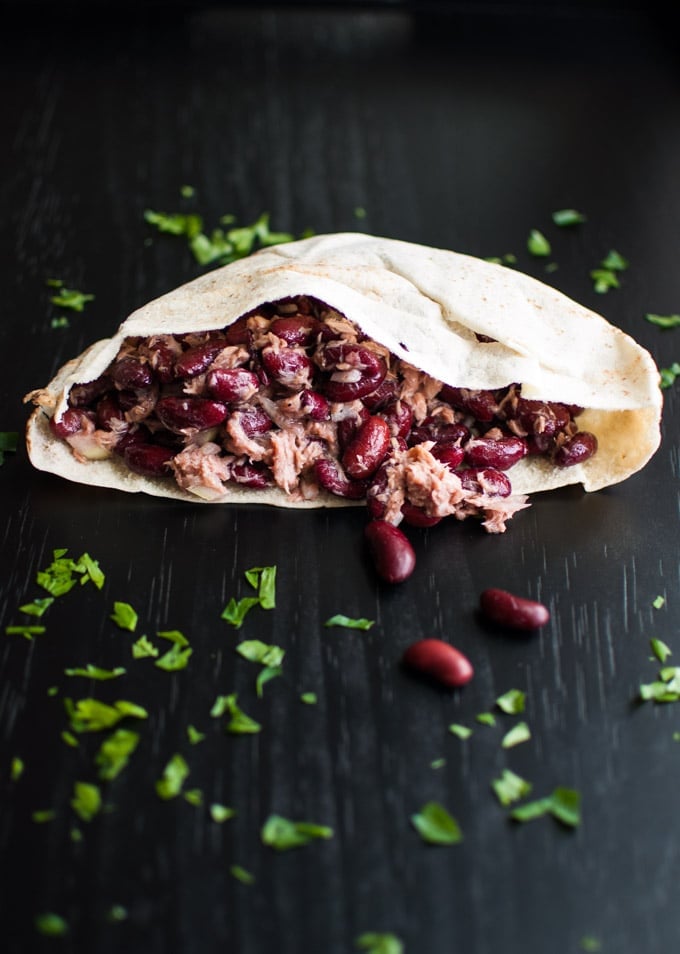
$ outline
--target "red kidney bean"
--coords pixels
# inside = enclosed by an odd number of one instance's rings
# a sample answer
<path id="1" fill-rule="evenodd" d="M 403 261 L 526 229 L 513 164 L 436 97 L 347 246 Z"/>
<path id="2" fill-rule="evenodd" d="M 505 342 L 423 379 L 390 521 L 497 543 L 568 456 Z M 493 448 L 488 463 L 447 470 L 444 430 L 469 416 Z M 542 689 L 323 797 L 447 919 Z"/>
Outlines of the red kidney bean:
<path id="1" fill-rule="evenodd" d="M 462 447 L 457 444 L 441 442 L 436 444 L 431 449 L 431 454 L 438 460 L 446 465 L 450 470 L 455 471 L 463 461 L 465 453 Z"/>
<path id="2" fill-rule="evenodd" d="M 370 412 L 365 406 L 355 415 L 341 419 L 337 424 L 336 428 L 339 446 L 343 450 L 347 447 L 356 434 L 361 425 L 371 417 Z"/>
<path id="3" fill-rule="evenodd" d="M 85 412 L 69 408 L 64 413 L 58 421 L 56 416 L 52 416 L 49 420 L 50 429 L 54 435 L 60 438 L 65 438 L 79 432 L 82 428 L 84 418 L 88 416 Z"/>
<path id="4" fill-rule="evenodd" d="M 465 424 L 448 422 L 439 415 L 426 417 L 418 426 L 413 428 L 408 436 L 408 443 L 410 447 L 426 441 L 433 441 L 439 443 L 458 443 L 470 439 L 470 430 Z"/>
<path id="5" fill-rule="evenodd" d="M 427 676 L 442 685 L 452 688 L 462 687 L 471 681 L 474 675 L 474 668 L 466 656 L 452 645 L 442 640 L 434 638 L 424 638 L 410 645 L 403 654 L 402 661 L 406 666 Z"/>
<path id="6" fill-rule="evenodd" d="M 265 433 L 272 428 L 273 422 L 269 416 L 259 407 L 251 406 L 234 412 L 232 416 L 236 415 L 239 423 L 248 438 L 252 438 Z"/>
<path id="7" fill-rule="evenodd" d="M 336 371 L 337 376 L 334 380 L 333 374 L 325 383 L 323 389 L 328 399 L 334 402 L 347 402 L 364 398 L 375 390 L 381 384 L 387 373 L 387 366 L 385 361 L 380 355 L 358 344 L 336 343 L 331 342 L 326 345 L 319 357 L 319 366 L 326 371 L 335 371 L 339 364 L 348 365 L 341 371 Z"/>
<path id="8" fill-rule="evenodd" d="M 372 519 L 381 519 L 384 515 L 386 506 L 383 501 L 377 498 L 383 494 L 387 487 L 388 477 L 387 465 L 383 464 L 373 476 L 366 492 L 366 500 L 369 513 Z"/>
<path id="9" fill-rule="evenodd" d="M 556 465 L 562 467 L 568 467 L 585 461 L 592 457 L 596 451 L 598 446 L 596 437 L 591 432 L 580 431 L 568 438 L 556 450 L 553 458 Z"/>
<path id="10" fill-rule="evenodd" d="M 445 385 L 438 396 L 455 408 L 462 410 L 471 415 L 480 422 L 491 422 L 498 412 L 499 406 L 493 392 L 489 390 L 473 390 Z"/>
<path id="11" fill-rule="evenodd" d="M 244 368 L 216 368 L 208 372 L 206 379 L 206 385 L 207 393 L 215 399 L 229 403 L 241 403 L 246 401 L 256 393 L 260 384 L 256 374 Z"/>
<path id="12" fill-rule="evenodd" d="M 492 468 L 467 468 L 457 472 L 463 489 L 479 494 L 485 493 L 490 496 L 507 497 L 512 493 L 511 482 L 505 474 Z"/>
<path id="13" fill-rule="evenodd" d="M 407 501 L 402 506 L 401 511 L 405 523 L 411 526 L 422 528 L 428 528 L 434 526 L 440 522 L 442 518 L 437 516 L 429 516 L 423 508 L 414 505 Z"/>
<path id="14" fill-rule="evenodd" d="M 300 406 L 304 413 L 316 421 L 328 420 L 330 413 L 330 407 L 329 403 L 325 397 L 317 391 L 306 389 L 301 392 L 300 402 Z"/>
<path id="15" fill-rule="evenodd" d="M 175 361 L 174 370 L 175 377 L 182 379 L 194 377 L 206 371 L 226 344 L 225 339 L 219 338 L 191 347 L 181 354 Z"/>
<path id="16" fill-rule="evenodd" d="M 159 383 L 164 384 L 170 383 L 175 378 L 174 371 L 175 360 L 177 356 L 171 347 L 166 343 L 159 341 L 154 344 L 153 351 L 150 358 L 150 362 L 156 378 Z"/>
<path id="17" fill-rule="evenodd" d="M 269 331 L 285 341 L 289 346 L 300 345 L 305 346 L 311 343 L 317 331 L 319 323 L 312 315 L 299 315 L 275 318 L 269 327 Z"/>
<path id="18" fill-rule="evenodd" d="M 247 316 L 243 316 L 226 328 L 224 332 L 226 345 L 250 345 L 251 337 L 247 324 L 248 319 Z"/>
<path id="19" fill-rule="evenodd" d="M 386 404 L 394 402 L 397 398 L 398 390 L 396 379 L 386 377 L 376 389 L 362 399 L 363 403 L 371 412 L 375 412 Z"/>
<path id="20" fill-rule="evenodd" d="M 380 416 L 384 418 L 389 425 L 392 436 L 406 439 L 411 430 L 413 419 L 413 413 L 411 407 L 406 403 L 400 400 L 395 400 L 386 405 L 380 413 Z"/>
<path id="21" fill-rule="evenodd" d="M 321 487 L 334 495 L 350 499 L 359 500 L 365 496 L 367 489 L 366 481 L 349 479 L 341 473 L 336 461 L 326 458 L 318 458 L 314 464 L 316 477 Z"/>
<path id="22" fill-rule="evenodd" d="M 123 423 L 125 422 L 124 413 L 119 403 L 114 395 L 110 394 L 101 398 L 97 404 L 95 409 L 96 421 L 96 426 L 101 429 L 112 431 L 112 422 L 116 421 Z"/>
<path id="23" fill-rule="evenodd" d="M 259 462 L 251 462 L 246 459 L 233 463 L 231 469 L 231 478 L 236 482 L 250 488 L 261 489 L 268 487 L 273 486 L 274 482 L 273 476 L 269 468 L 265 465 Z"/>
<path id="24" fill-rule="evenodd" d="M 110 390 L 113 385 L 113 383 L 109 374 L 104 374 L 95 380 L 84 384 L 77 384 L 72 387 L 69 393 L 69 405 L 72 407 L 85 407 L 90 404 Z"/>
<path id="25" fill-rule="evenodd" d="M 156 413 L 163 426 L 174 433 L 180 434 L 187 429 L 203 430 L 221 424 L 227 417 L 227 408 L 223 403 L 200 397 L 165 397 L 158 401 L 155 408 Z"/>
<path id="26" fill-rule="evenodd" d="M 378 576 L 388 583 L 400 583 L 410 576 L 415 568 L 415 553 L 410 542 L 404 533 L 397 526 L 380 519 L 370 521 L 365 528 L 364 535 Z"/>
<path id="27" fill-rule="evenodd" d="M 490 588 L 483 591 L 480 596 L 480 610 L 485 617 L 494 622 L 513 629 L 526 630 L 533 630 L 546 624 L 550 618 L 549 610 L 541 603 L 515 595 L 505 590 L 494 588 Z"/>
<path id="28" fill-rule="evenodd" d="M 348 476 L 354 479 L 364 479 L 370 477 L 382 463 L 390 448 L 391 434 L 389 426 L 385 420 L 377 416 L 369 418 L 362 424 L 349 444 L 344 451 L 342 458 L 342 464 Z"/>
<path id="29" fill-rule="evenodd" d="M 261 353 L 261 358 L 267 374 L 279 384 L 287 388 L 298 390 L 307 387 L 310 383 L 313 375 L 314 365 L 304 352 L 293 349 L 284 348 L 277 350 L 270 348 L 264 348 Z"/>
<path id="30" fill-rule="evenodd" d="M 121 390 L 136 390 L 148 387 L 153 383 L 153 372 L 148 364 L 132 357 L 124 357 L 114 363 L 111 369 L 111 376 L 116 387 Z"/>
<path id="31" fill-rule="evenodd" d="M 497 470 L 507 470 L 527 455 L 527 444 L 521 437 L 509 436 L 496 439 L 483 437 L 470 440 L 464 447 L 466 460 L 474 467 L 491 467 Z"/>
<path id="32" fill-rule="evenodd" d="M 168 466 L 170 460 L 175 456 L 176 450 L 158 445 L 146 443 L 138 443 L 134 442 L 126 445 L 123 450 L 123 457 L 128 468 L 139 475 L 152 477 L 169 476 L 171 472 Z"/>
<path id="33" fill-rule="evenodd" d="M 570 419 L 569 409 L 565 405 L 555 402 L 547 402 L 519 397 L 512 415 L 529 434 L 553 436 L 567 425 Z"/>

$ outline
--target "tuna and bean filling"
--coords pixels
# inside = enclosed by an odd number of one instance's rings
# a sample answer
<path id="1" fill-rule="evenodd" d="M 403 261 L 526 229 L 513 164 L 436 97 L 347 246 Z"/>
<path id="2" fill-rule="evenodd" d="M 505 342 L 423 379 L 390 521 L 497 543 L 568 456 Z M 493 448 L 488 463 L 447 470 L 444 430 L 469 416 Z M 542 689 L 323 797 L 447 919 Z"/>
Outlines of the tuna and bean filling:
<path id="1" fill-rule="evenodd" d="M 369 339 L 346 317 L 317 300 L 303 297 L 270 303 L 221 330 L 126 339 L 115 360 L 98 380 L 72 387 L 64 416 L 50 419 L 53 433 L 68 442 L 79 461 L 117 457 L 134 473 L 175 482 L 184 490 L 208 501 L 224 499 L 237 487 L 281 489 L 292 501 L 312 500 L 324 492 L 353 501 L 365 501 L 372 519 L 429 527 L 450 514 L 458 519 L 478 517 L 489 532 L 503 532 L 507 518 L 528 505 L 526 496 L 512 494 L 512 467 L 527 455 L 542 455 L 561 468 L 585 461 L 597 451 L 597 439 L 575 423 L 581 408 L 523 398 L 518 382 L 500 390 L 472 390 L 444 385 Z"/>

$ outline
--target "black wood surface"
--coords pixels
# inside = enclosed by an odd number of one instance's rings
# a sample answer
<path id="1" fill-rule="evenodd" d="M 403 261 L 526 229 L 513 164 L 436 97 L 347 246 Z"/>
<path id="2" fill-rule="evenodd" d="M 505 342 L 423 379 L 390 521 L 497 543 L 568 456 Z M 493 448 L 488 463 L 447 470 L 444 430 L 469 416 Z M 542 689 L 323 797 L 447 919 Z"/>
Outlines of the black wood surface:
<path id="1" fill-rule="evenodd" d="M 378 583 L 361 549 L 364 510 L 299 513 L 258 508 L 195 506 L 74 485 L 31 469 L 22 442 L 0 468 L 3 515 L 0 587 L 0 852 L 0 949 L 143 954 L 350 954 L 364 932 L 392 932 L 410 954 L 576 954 L 582 950 L 636 954 L 676 950 L 680 940 L 678 812 L 680 704 L 637 703 L 638 686 L 657 678 L 649 638 L 663 639 L 679 661 L 677 385 L 666 392 L 662 448 L 643 473 L 594 496 L 575 488 L 537 497 L 500 537 L 452 520 L 412 535 L 418 562 L 412 579 L 393 589 Z M 680 85 L 670 33 L 642 10 L 460 11 L 422 17 L 396 11 L 223 8 L 173 15 L 145 5 L 97 25 L 78 15 L 25 17 L 2 31 L 0 184 L 2 283 L 0 431 L 22 431 L 28 413 L 20 399 L 91 342 L 110 333 L 133 308 L 202 272 L 182 239 L 160 235 L 144 222 L 144 210 L 199 212 L 210 229 L 228 212 L 244 225 L 268 210 L 273 228 L 292 232 L 358 230 L 486 256 L 515 253 L 519 266 L 597 310 L 649 348 L 663 368 L 680 359 L 680 331 L 661 331 L 643 317 L 680 311 Z M 103 734 L 83 733 L 69 746 L 65 699 L 130 700 L 148 709 L 138 748 L 117 780 L 100 782 L 94 761 Z M 583 822 L 573 831 L 549 817 L 513 824 L 490 787 L 506 767 L 533 783 L 532 799 L 563 785 L 581 792 Z M 451 640 L 472 659 L 477 676 L 463 691 L 443 691 L 405 674 L 398 662 L 406 645 L 424 635 Z M 43 594 L 35 577 L 61 547 L 97 558 L 106 576 L 101 592 L 90 583 L 59 598 L 40 621 L 19 613 L 19 606 Z M 545 601 L 553 617 L 542 632 L 519 638 L 482 624 L 475 613 L 479 592 L 493 584 Z M 186 670 L 170 674 L 130 655 L 133 639 L 170 629 L 183 631 L 194 650 Z M 219 617 L 229 598 L 248 595 L 247 568 L 277 565 L 277 608 L 253 610 L 238 632 Z M 271 813 L 331 826 L 334 837 L 282 854 L 260 843 L 260 826 Z M 428 800 L 442 803 L 462 826 L 463 843 L 446 847 L 424 845 L 409 820 Z M 255 694 L 256 667 L 234 652 L 242 637 L 285 647 L 283 674 Z M 159 799 L 154 785 L 175 752 L 188 762 L 187 790 L 201 789 L 204 804 Z M 50 277 L 95 296 L 82 313 L 68 312 L 69 327 L 51 328 Z M 210 711 L 217 696 L 231 693 L 263 729 L 258 735 L 232 736 Z M 494 700 L 512 687 L 525 691 L 530 741 L 506 750 L 500 740 L 521 717 L 500 713 Z M 619 288 L 598 296 L 589 274 L 613 247 L 630 261 Z M 71 806 L 75 782 L 100 784 L 105 808 L 88 823 Z M 96 682 L 63 672 L 86 664 L 127 669 L 115 682 Z M 532 227 L 550 237 L 554 272 L 525 250 Z M 111 621 L 114 600 L 129 602 L 140 616 L 134 637 Z M 323 626 L 334 612 L 376 620 L 367 633 Z M 584 211 L 588 221 L 574 230 L 555 228 L 550 213 L 566 206 Z M 66 919 L 65 937 L 43 937 L 34 918 L 49 911 Z M 4 633 L 6 626 L 39 621 L 47 630 L 32 640 Z M 208 811 L 215 801 L 235 809 L 235 817 L 218 825 Z M 466 741 L 447 731 L 452 722 L 474 729 Z M 235 878 L 233 864 L 253 874 L 252 885 Z M 476 721 L 485 711 L 496 711 L 495 727 Z M 301 702 L 302 692 L 316 692 L 316 706 Z M 206 736 L 190 745 L 189 724 Z"/>

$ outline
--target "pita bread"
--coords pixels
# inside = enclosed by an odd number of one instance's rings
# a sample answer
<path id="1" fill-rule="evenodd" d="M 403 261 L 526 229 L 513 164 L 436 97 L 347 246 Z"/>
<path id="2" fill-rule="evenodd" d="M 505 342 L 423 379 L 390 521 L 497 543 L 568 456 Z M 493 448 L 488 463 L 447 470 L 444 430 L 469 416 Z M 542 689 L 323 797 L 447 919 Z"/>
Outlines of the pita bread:
<path id="1" fill-rule="evenodd" d="M 35 467 L 81 483 L 200 502 L 197 497 L 180 489 L 172 480 L 152 479 L 129 472 L 118 458 L 79 462 L 66 443 L 54 437 L 47 421 L 52 412 L 60 418 L 66 409 L 71 386 L 95 380 L 113 360 L 125 338 L 221 329 L 266 303 L 300 295 L 318 299 L 338 311 L 398 357 L 446 384 L 473 389 L 497 389 L 521 382 L 523 397 L 573 404 L 586 409 L 578 419 L 579 427 L 597 434 L 598 454 L 582 464 L 560 469 L 543 458 L 529 455 L 511 469 L 513 493 L 526 494 L 579 483 L 589 492 L 614 484 L 641 470 L 659 446 L 662 399 L 657 368 L 650 354 L 630 337 L 598 315 L 553 288 L 518 271 L 463 254 L 365 234 L 344 233 L 324 235 L 264 249 L 248 257 L 212 271 L 148 303 L 129 316 L 113 337 L 97 342 L 62 368 L 48 385 L 26 396 L 38 405 L 26 426 L 29 456 Z M 216 502 L 305 507 L 357 505 L 351 501 L 324 493 L 314 500 L 293 501 L 279 488 L 255 491 L 239 485 Z M 493 340 L 480 342 L 477 334 Z"/>

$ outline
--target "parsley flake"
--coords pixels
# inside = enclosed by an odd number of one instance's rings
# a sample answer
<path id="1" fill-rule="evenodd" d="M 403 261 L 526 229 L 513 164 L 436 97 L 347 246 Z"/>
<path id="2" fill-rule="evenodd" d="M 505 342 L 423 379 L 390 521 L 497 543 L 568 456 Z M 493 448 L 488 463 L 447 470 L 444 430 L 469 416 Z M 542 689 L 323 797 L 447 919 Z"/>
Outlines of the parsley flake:
<path id="1" fill-rule="evenodd" d="M 10 625 L 5 628 L 6 635 L 20 635 L 29 640 L 32 640 L 33 636 L 45 633 L 47 627 L 39 625 Z"/>
<path id="2" fill-rule="evenodd" d="M 472 734 L 472 729 L 463 725 L 457 723 L 453 723 L 448 726 L 448 731 L 459 738 L 464 740 L 469 738 Z"/>
<path id="3" fill-rule="evenodd" d="M 4 455 L 9 452 L 13 453 L 17 452 L 19 436 L 18 432 L 0 432 L 0 465 L 4 464 Z"/>
<path id="4" fill-rule="evenodd" d="M 111 670 L 104 669 L 88 663 L 86 667 L 70 668 L 63 670 L 67 676 L 80 676 L 102 681 L 113 679 L 125 674 L 126 670 L 122 667 L 116 667 Z"/>
<path id="5" fill-rule="evenodd" d="M 421 810 L 411 816 L 411 822 L 420 835 L 422 840 L 430 844 L 445 845 L 457 844 L 463 840 L 462 832 L 458 823 L 441 804 L 432 801 L 425 804 Z"/>
<path id="6" fill-rule="evenodd" d="M 261 839 L 264 844 L 278 851 L 284 851 L 306 845 L 316 839 L 329 839 L 334 835 L 331 827 L 311 822 L 301 821 L 293 821 L 276 814 L 271 814 L 261 828 Z"/>
<path id="7" fill-rule="evenodd" d="M 74 787 L 74 795 L 71 801 L 71 806 L 82 821 L 89 822 L 99 813 L 102 804 L 101 799 L 101 794 L 98 786 L 89 783 L 79 782 L 75 782 Z"/>
<path id="8" fill-rule="evenodd" d="M 92 294 L 84 293 L 78 290 L 66 288 L 61 280 L 57 279 L 51 279 L 46 283 L 50 286 L 59 290 L 54 294 L 50 298 L 51 303 L 59 307 L 73 310 L 77 312 L 83 312 L 85 304 L 91 301 L 96 297 Z"/>
<path id="9" fill-rule="evenodd" d="M 165 800 L 168 800 L 176 797 L 181 793 L 184 782 L 189 774 L 189 768 L 185 760 L 179 753 L 173 755 L 164 768 L 162 778 L 156 782 L 156 791 L 159 797 Z"/>
<path id="10" fill-rule="evenodd" d="M 136 731 L 123 728 L 119 728 L 106 739 L 102 743 L 95 757 L 95 763 L 99 768 L 99 778 L 108 781 L 115 779 L 126 766 L 130 757 L 137 747 L 140 737 Z"/>
<path id="11" fill-rule="evenodd" d="M 646 313 L 644 319 L 660 328 L 665 329 L 671 329 L 680 326 L 680 314 L 661 315 L 650 313 Z"/>
<path id="12" fill-rule="evenodd" d="M 138 615 L 131 605 L 125 602 L 114 601 L 114 610 L 110 617 L 116 624 L 119 628 L 134 632 L 136 628 L 138 620 Z"/>
<path id="13" fill-rule="evenodd" d="M 16 756 L 12 758 L 10 769 L 10 777 L 12 781 L 18 781 L 23 773 L 25 766 L 23 760 Z"/>
<path id="14" fill-rule="evenodd" d="M 365 932 L 355 939 L 355 944 L 356 948 L 367 952 L 367 954 L 403 954 L 404 950 L 404 945 L 397 935 L 387 932 Z"/>
<path id="15" fill-rule="evenodd" d="M 134 642 L 131 649 L 133 658 L 137 659 L 151 657 L 159 657 L 159 650 L 150 641 L 146 635 L 142 635 L 139 639 Z"/>
<path id="16" fill-rule="evenodd" d="M 69 930 L 68 924 L 64 918 L 57 914 L 52 912 L 46 912 L 37 915 L 35 919 L 35 927 L 37 932 L 45 936 L 57 937 L 66 935 Z"/>
<path id="17" fill-rule="evenodd" d="M 37 617 L 42 617 L 42 616 L 54 601 L 54 597 L 46 597 L 42 598 L 37 598 L 30 602 L 19 607 L 20 612 Z"/>
<path id="18" fill-rule="evenodd" d="M 205 737 L 205 733 L 198 730 L 191 724 L 187 726 L 187 736 L 188 740 L 191 745 L 199 744 L 200 742 L 204 741 Z"/>
<path id="19" fill-rule="evenodd" d="M 504 749 L 510 748 L 527 741 L 531 738 L 531 733 L 529 727 L 526 722 L 520 722 L 506 733 L 502 740 L 501 745 Z"/>
<path id="20" fill-rule="evenodd" d="M 658 594 L 653 601 L 652 605 L 654 609 L 660 609 L 664 606 L 666 601 L 664 596 Z"/>
<path id="21" fill-rule="evenodd" d="M 536 229 L 532 229 L 527 240 L 527 249 L 531 255 L 539 257 L 548 257 L 551 253 L 551 247 L 550 243 L 543 233 Z"/>
<path id="22" fill-rule="evenodd" d="M 364 618 L 353 618 L 340 614 L 336 614 L 325 621 L 324 626 L 328 627 L 332 627 L 336 626 L 354 629 L 364 630 L 368 630 L 373 626 L 375 621 Z"/>
<path id="23" fill-rule="evenodd" d="M 213 821 L 220 824 L 234 817 L 236 814 L 235 810 L 229 807 L 219 803 L 211 803 L 209 811 Z"/>
<path id="24" fill-rule="evenodd" d="M 496 705 L 504 712 L 508 714 L 518 714 L 524 712 L 526 693 L 516 689 L 511 689 L 496 699 Z"/>
<path id="25" fill-rule="evenodd" d="M 184 634 L 177 630 L 157 632 L 157 636 L 170 641 L 173 645 L 166 653 L 155 661 L 154 665 L 162 670 L 170 672 L 177 671 L 185 669 L 192 654 L 193 650 Z"/>
<path id="26" fill-rule="evenodd" d="M 668 657 L 673 653 L 665 642 L 657 638 L 650 638 L 650 644 L 652 651 L 658 660 L 663 664 L 667 661 Z"/>
<path id="27" fill-rule="evenodd" d="M 224 711 L 228 711 L 230 719 L 225 729 L 231 734 L 258 734 L 261 730 L 262 726 L 240 709 L 237 703 L 237 694 L 233 693 L 225 697 L 220 697 L 220 700 L 224 706 Z"/>
<path id="28" fill-rule="evenodd" d="M 523 823 L 540 817 L 549 814 L 568 827 L 577 827 L 581 822 L 580 800 L 580 793 L 574 789 L 562 787 L 558 787 L 549 795 L 515 808 L 511 814 L 512 819 Z"/>
<path id="29" fill-rule="evenodd" d="M 680 374 L 680 363 L 674 361 L 669 367 L 660 369 L 660 386 L 662 389 L 666 389 L 670 387 L 674 384 L 676 379 Z"/>
<path id="30" fill-rule="evenodd" d="M 86 732 L 99 731 L 112 727 L 126 717 L 142 719 L 148 718 L 148 712 L 142 707 L 134 703 L 123 700 L 116 701 L 111 706 L 92 698 L 84 698 L 74 702 L 68 698 L 64 700 L 65 705 L 73 730 L 77 732 Z"/>
<path id="31" fill-rule="evenodd" d="M 229 870 L 232 876 L 241 883 L 247 885 L 251 885 L 256 882 L 254 875 L 238 864 L 231 864 Z"/>
<path id="32" fill-rule="evenodd" d="M 307 691 L 300 694 L 300 699 L 304 704 L 309 705 L 314 705 L 318 702 L 317 695 L 315 692 Z"/>
<path id="33" fill-rule="evenodd" d="M 500 777 L 492 782 L 492 788 L 502 806 L 507 806 L 527 796 L 530 792 L 532 787 L 530 783 L 515 773 L 508 769 L 504 769 Z"/>
<path id="34" fill-rule="evenodd" d="M 587 221 L 586 215 L 574 209 L 566 208 L 552 212 L 552 219 L 555 225 L 562 227 L 571 226 L 583 223 Z"/>

